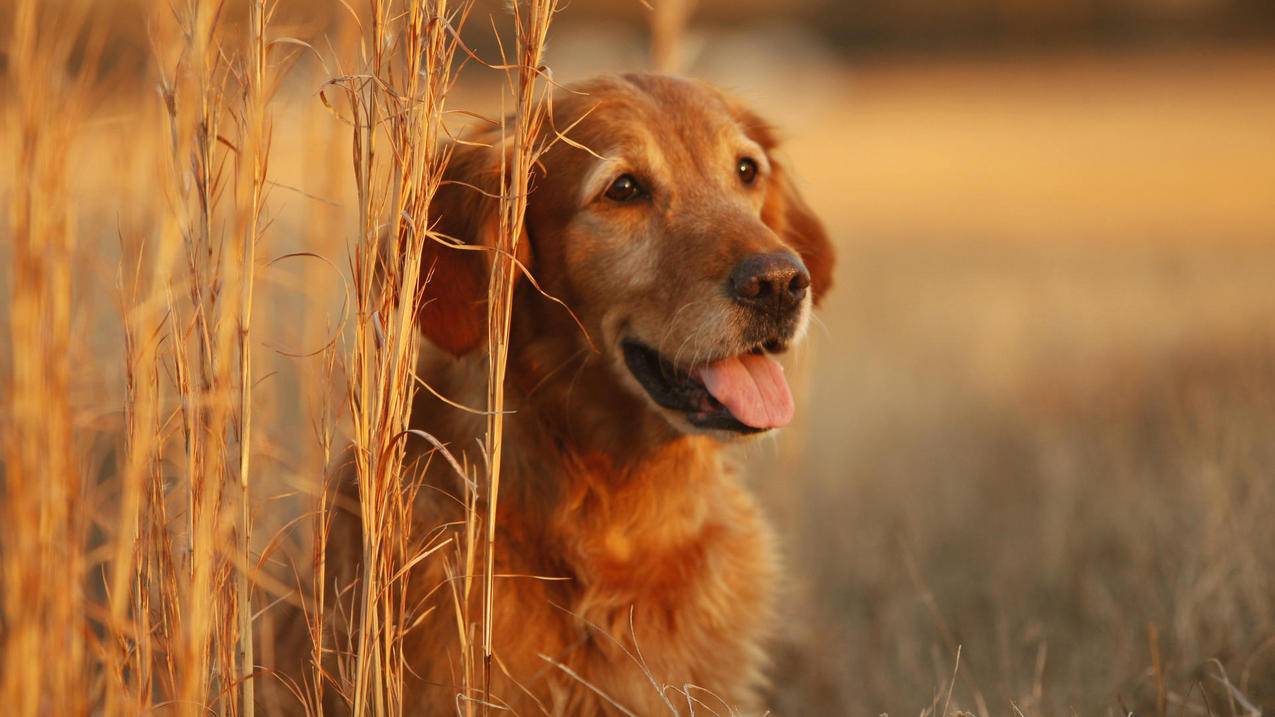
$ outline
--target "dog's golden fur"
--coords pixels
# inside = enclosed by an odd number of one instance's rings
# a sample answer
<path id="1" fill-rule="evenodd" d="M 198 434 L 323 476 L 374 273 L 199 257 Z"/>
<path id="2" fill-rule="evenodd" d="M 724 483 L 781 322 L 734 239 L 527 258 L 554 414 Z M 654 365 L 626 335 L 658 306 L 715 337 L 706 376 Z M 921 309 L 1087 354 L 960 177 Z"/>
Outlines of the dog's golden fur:
<path id="1" fill-rule="evenodd" d="M 777 570 L 772 531 L 721 455 L 722 435 L 695 430 L 651 401 L 626 369 L 617 345 L 624 336 L 637 336 L 684 366 L 747 350 L 750 341 L 721 286 L 733 266 L 749 254 L 783 251 L 799 254 L 813 282 L 794 341 L 804 329 L 811 306 L 830 285 L 833 255 L 820 223 L 803 202 L 775 151 L 777 140 L 766 123 L 725 95 L 699 82 L 648 75 L 591 80 L 557 96 L 551 125 L 561 130 L 575 124 L 569 136 L 604 159 L 563 141 L 553 145 L 537 167 L 526 218 L 523 259 L 545 291 L 569 305 L 581 322 L 522 280 L 517 292 L 510 341 L 506 422 L 495 573 L 506 576 L 496 581 L 492 699 L 522 714 L 593 715 L 615 712 L 605 696 L 640 716 L 668 711 L 660 687 L 693 685 L 690 695 L 722 713 L 721 703 L 745 712 L 757 708 Z M 433 278 L 425 288 L 420 328 L 438 349 L 426 352 L 421 374 L 440 394 L 471 406 L 485 403 L 487 255 L 434 244 L 426 254 Z M 499 138 L 488 132 L 457 146 L 432 212 L 437 230 L 467 243 L 487 246 L 495 235 Z M 435 614 L 408 635 L 409 707 L 429 715 L 455 712 L 457 633 L 449 591 L 434 592 Z M 415 408 L 415 424 L 477 461 L 484 420 L 422 393 Z M 625 172 L 641 177 L 651 195 L 641 208 L 601 200 L 610 180 Z M 335 529 L 328 568 L 347 573 L 359 554 L 356 522 Z M 411 582 L 424 595 L 446 579 L 437 561 L 426 561 Z M 454 475 L 433 461 L 427 494 L 457 493 Z M 430 521 L 464 520 L 455 500 L 429 498 Z M 741 156 L 755 157 L 759 170 L 757 183 L 743 187 L 735 171 Z M 570 668 L 574 676 L 544 660 L 543 655 Z M 688 698 L 668 692 L 684 709 Z"/>

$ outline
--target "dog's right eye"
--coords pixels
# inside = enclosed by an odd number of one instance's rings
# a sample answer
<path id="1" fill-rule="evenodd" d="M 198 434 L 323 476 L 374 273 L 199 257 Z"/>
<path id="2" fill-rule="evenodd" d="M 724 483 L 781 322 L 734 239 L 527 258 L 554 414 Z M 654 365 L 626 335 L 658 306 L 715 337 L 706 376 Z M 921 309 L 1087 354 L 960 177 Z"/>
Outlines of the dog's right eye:
<path id="1" fill-rule="evenodd" d="M 631 201 L 643 195 L 646 192 L 633 176 L 626 174 L 615 179 L 605 193 L 606 198 L 622 203 Z"/>

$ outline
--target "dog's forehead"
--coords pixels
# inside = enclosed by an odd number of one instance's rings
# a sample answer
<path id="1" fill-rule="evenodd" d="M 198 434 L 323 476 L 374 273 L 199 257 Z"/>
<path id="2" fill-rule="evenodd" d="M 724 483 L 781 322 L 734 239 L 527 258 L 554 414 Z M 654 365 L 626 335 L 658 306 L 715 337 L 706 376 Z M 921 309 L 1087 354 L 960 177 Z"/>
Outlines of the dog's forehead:
<path id="1" fill-rule="evenodd" d="M 717 144 L 733 142 L 744 135 L 744 130 L 721 94 L 701 83 L 683 79 L 652 75 L 629 75 L 621 77 L 606 77 L 570 87 L 558 102 L 557 128 L 572 127 L 569 136 L 592 148 L 644 147 L 653 142 L 664 144 L 677 140 L 700 150 Z"/>

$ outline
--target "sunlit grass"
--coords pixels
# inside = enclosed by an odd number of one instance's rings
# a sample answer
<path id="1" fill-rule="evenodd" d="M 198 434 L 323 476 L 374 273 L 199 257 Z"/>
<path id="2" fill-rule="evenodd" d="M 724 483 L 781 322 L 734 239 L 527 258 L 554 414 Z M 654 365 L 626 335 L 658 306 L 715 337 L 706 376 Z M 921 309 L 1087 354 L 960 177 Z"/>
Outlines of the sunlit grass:
<path id="1" fill-rule="evenodd" d="M 459 633 L 462 709 L 479 713 L 498 635 L 484 630 L 493 590 L 490 543 L 499 467 L 502 359 L 522 202 L 544 77 L 537 75 L 551 3 L 524 6 L 509 73 L 471 65 L 472 84 L 454 84 L 452 28 L 466 20 L 466 5 L 438 0 L 352 3 L 321 33 L 272 13 L 271 3 L 133 3 L 154 44 L 146 82 L 114 76 L 96 60 L 109 40 L 93 32 L 93 7 L 22 1 L 6 42 L 0 285 L 0 396 L 2 702 L 12 714 L 226 713 L 347 705 L 362 713 L 399 713 L 409 671 L 396 638 L 419 620 L 447 620 Z M 1134 81 L 1045 65 L 1046 75 L 1072 83 L 1057 92 L 1007 84 L 1000 70 L 859 72 L 827 79 L 855 89 L 845 98 L 800 98 L 818 114 L 787 145 L 815 204 L 837 229 L 845 267 L 816 333 L 801 433 L 742 452 L 788 546 L 790 573 L 774 702 L 789 715 L 851 710 L 1052 714 L 1071 708 L 1235 714 L 1272 700 L 1271 405 L 1275 257 L 1259 241 L 1270 232 L 1266 166 L 1250 156 L 1271 139 L 1254 128 L 1271 110 L 1258 87 L 1269 61 L 1220 61 L 1215 77 L 1166 70 Z M 450 133 L 473 109 L 499 119 L 502 93 L 513 143 L 492 287 L 489 461 L 467 472 L 466 521 L 453 545 L 414 507 L 415 475 L 404 456 L 417 353 L 414 313 L 426 214 Z M 336 587 L 322 548 L 335 510 L 359 512 L 364 575 Z M 423 561 L 446 561 L 454 612 L 422 615 L 403 600 L 402 568 Z M 305 614 L 304 645 L 285 642 L 287 611 Z M 298 653 L 305 668 L 285 676 L 269 668 Z M 1200 101 L 1148 105 L 1143 100 L 1182 92 Z M 342 496 L 332 476 L 354 474 L 356 492 Z"/>

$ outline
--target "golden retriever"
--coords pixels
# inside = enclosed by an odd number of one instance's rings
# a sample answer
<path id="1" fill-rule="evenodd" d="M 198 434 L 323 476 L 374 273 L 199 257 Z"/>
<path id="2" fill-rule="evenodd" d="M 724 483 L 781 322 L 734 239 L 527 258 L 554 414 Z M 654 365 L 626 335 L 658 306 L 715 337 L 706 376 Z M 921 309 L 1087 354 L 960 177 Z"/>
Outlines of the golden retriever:
<path id="1" fill-rule="evenodd" d="M 516 291 L 509 350 L 506 420 L 495 573 L 506 576 L 497 580 L 493 627 L 496 638 L 491 699 L 518 714 L 584 715 L 668 713 L 670 699 L 687 712 L 687 695 L 719 713 L 758 709 L 777 568 L 771 529 L 722 456 L 723 444 L 788 424 L 795 409 L 782 369 L 773 357 L 804 337 L 813 307 L 832 283 L 833 252 L 821 224 L 798 194 L 790 173 L 775 154 L 778 139 L 766 123 L 730 97 L 700 82 L 655 75 L 606 76 L 571 87 L 555 99 L 551 127 L 569 128 L 572 142 L 555 142 L 536 168 L 525 221 L 522 259 L 544 290 L 569 306 L 574 316 L 523 280 Z M 422 362 L 422 375 L 438 392 L 467 405 L 485 404 L 488 253 L 456 250 L 437 242 L 428 249 L 419 327 L 436 348 Z M 430 214 L 437 230 L 469 244 L 489 246 L 497 233 L 500 150 L 496 132 L 484 132 L 457 146 Z M 422 714 L 454 714 L 458 693 L 457 630 L 442 568 L 423 564 L 411 582 L 437 611 L 409 634 L 406 654 L 413 677 L 405 703 Z M 422 393 L 413 411 L 416 425 L 476 461 L 486 420 Z M 434 460 L 428 494 L 459 493 L 453 474 Z M 427 499 L 430 524 L 464 518 L 451 499 Z M 359 550 L 338 540 L 328 566 L 347 569 Z"/>

